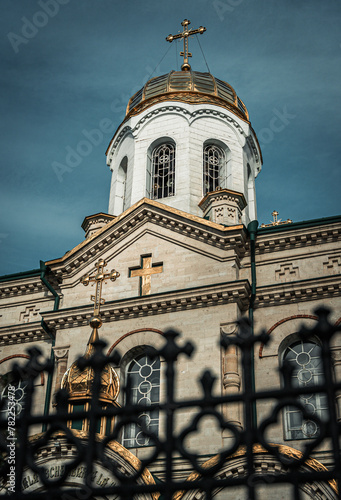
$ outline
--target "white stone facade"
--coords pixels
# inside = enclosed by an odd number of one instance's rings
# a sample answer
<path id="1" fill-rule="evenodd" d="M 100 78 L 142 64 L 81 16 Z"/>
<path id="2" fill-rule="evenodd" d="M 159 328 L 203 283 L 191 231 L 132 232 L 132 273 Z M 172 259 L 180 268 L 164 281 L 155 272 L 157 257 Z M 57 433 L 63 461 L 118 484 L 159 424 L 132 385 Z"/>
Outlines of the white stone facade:
<path id="1" fill-rule="evenodd" d="M 157 104 L 130 118 L 121 125 L 111 142 L 107 154 L 107 160 L 112 172 L 112 179 L 109 206 L 109 214 L 118 215 L 135 203 L 148 195 L 147 176 L 151 153 L 154 147 L 163 142 L 172 141 L 175 145 L 175 195 L 160 199 L 162 203 L 194 215 L 203 216 L 198 204 L 204 195 L 203 186 L 203 146 L 210 143 L 219 145 L 225 152 L 226 169 L 222 187 L 239 192 L 244 195 L 247 205 L 243 213 L 243 223 L 247 224 L 256 217 L 255 179 L 261 169 L 261 155 L 257 141 L 250 125 L 228 110 L 212 104 L 190 104 L 170 101 L 161 104 Z"/>

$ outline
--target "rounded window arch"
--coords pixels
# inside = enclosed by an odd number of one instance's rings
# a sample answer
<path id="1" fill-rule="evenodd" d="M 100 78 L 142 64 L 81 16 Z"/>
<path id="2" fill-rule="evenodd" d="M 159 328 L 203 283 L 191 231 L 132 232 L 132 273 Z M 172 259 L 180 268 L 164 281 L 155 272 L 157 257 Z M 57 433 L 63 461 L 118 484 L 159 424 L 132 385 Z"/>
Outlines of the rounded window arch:
<path id="1" fill-rule="evenodd" d="M 203 194 L 205 195 L 220 188 L 227 188 L 227 179 L 229 175 L 228 170 L 228 164 L 230 157 L 230 151 L 226 145 L 216 140 L 212 139 L 205 142 L 203 148 Z"/>
<path id="2" fill-rule="evenodd" d="M 281 351 L 281 364 L 287 363 L 292 369 L 291 378 L 293 387 L 301 387 L 303 392 L 305 388 L 322 384 L 324 381 L 324 376 L 321 349 L 317 339 L 302 340 L 298 339 L 296 335 L 292 335 L 282 342 Z M 284 431 L 286 440 L 290 440 L 316 438 L 319 433 L 319 427 L 315 421 L 308 418 L 304 418 L 302 412 L 295 406 L 289 406 L 284 409 Z M 322 420 L 328 420 L 328 414 L 327 396 L 323 393 L 302 393 L 297 400 L 308 413 Z"/>
<path id="3" fill-rule="evenodd" d="M 169 138 L 162 138 L 155 142 L 149 149 L 148 158 L 147 181 L 147 196 L 152 199 L 160 199 L 176 195 L 175 194 L 175 152 L 176 148 L 173 140 Z"/>
<path id="4" fill-rule="evenodd" d="M 138 420 L 148 431 L 158 435 L 159 429 L 159 408 L 152 406 L 160 402 L 160 358 L 156 356 L 151 357 L 149 353 L 151 349 L 146 346 L 140 346 L 136 349 L 134 349 L 125 356 L 123 369 L 125 381 L 126 391 L 124 405 L 139 405 L 152 408 L 144 410 L 136 416 Z M 139 424 L 134 421 L 124 427 L 123 432 L 122 444 L 127 448 L 148 446 L 153 444 L 149 435 L 145 434 Z"/>

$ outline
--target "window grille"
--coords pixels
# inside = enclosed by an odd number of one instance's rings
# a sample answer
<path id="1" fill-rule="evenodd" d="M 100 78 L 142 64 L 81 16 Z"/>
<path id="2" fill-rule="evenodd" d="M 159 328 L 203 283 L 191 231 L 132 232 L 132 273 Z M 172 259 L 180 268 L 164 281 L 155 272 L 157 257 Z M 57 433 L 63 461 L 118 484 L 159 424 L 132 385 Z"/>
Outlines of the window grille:
<path id="1" fill-rule="evenodd" d="M 203 156 L 203 177 L 204 195 L 217 189 L 222 186 L 222 170 L 224 166 L 225 162 L 225 155 L 223 151 L 220 147 L 210 144 L 204 147 Z"/>
<path id="2" fill-rule="evenodd" d="M 321 349 L 319 345 L 312 341 L 297 341 L 289 346 L 284 353 L 283 362 L 288 363 L 292 370 L 292 383 L 293 387 L 301 388 L 312 387 L 323 383 L 323 369 L 321 355 Z M 289 440 L 316 438 L 319 434 L 319 426 L 315 421 L 303 417 L 302 411 L 297 406 L 290 406 L 285 409 L 285 438 Z M 316 416 L 325 421 L 328 417 L 327 400 L 326 395 L 311 393 L 303 393 L 297 400 L 307 413 Z"/>
<path id="3" fill-rule="evenodd" d="M 28 383 L 22 380 L 14 381 L 11 372 L 2 377 L 2 381 L 1 399 L 3 403 L 1 410 L 6 416 L 8 413 L 9 399 L 15 403 L 15 415 L 18 416 L 20 415 L 24 407 L 26 387 Z"/>
<path id="4" fill-rule="evenodd" d="M 140 405 L 148 407 L 155 403 L 159 403 L 160 397 L 160 361 L 159 357 L 152 359 L 149 356 L 142 354 L 131 361 L 127 370 L 127 384 L 128 390 L 127 399 L 130 404 Z M 125 427 L 124 432 L 123 445 L 127 447 L 133 447 L 148 446 L 150 443 L 150 438 L 145 434 L 137 423 L 132 423 Z M 138 416 L 138 420 L 148 431 L 158 435 L 159 415 L 159 410 L 155 408 L 148 411 L 143 411 Z"/>
<path id="5" fill-rule="evenodd" d="M 152 199 L 159 199 L 175 195 L 175 146 L 170 143 L 165 143 L 155 148 L 152 153 L 152 178 L 151 180 L 152 184 L 151 195 Z"/>

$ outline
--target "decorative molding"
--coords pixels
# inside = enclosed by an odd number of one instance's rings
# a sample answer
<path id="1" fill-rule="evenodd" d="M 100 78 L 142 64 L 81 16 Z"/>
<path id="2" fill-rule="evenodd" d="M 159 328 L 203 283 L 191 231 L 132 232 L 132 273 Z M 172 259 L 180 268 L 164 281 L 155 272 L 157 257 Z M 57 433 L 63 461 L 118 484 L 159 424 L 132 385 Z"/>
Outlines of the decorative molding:
<path id="1" fill-rule="evenodd" d="M 290 263 L 286 263 L 280 264 L 279 269 L 275 270 L 275 277 L 276 281 L 285 281 L 283 282 L 291 281 L 298 278 L 299 276 L 299 270 L 298 266 L 294 266 L 292 262 L 288 262 Z"/>
<path id="2" fill-rule="evenodd" d="M 250 293 L 250 286 L 247 280 L 217 284 L 213 286 L 204 286 L 189 290 L 184 290 L 139 297 L 128 299 L 107 302 L 102 306 L 101 315 L 103 322 L 111 322 L 115 321 L 185 310 L 220 305 L 230 303 L 236 303 L 241 310 L 245 310 L 248 306 Z M 84 326 L 88 324 L 93 312 L 91 305 L 86 307 L 55 311 L 44 314 L 44 320 L 50 329 L 69 329 L 75 327 Z"/>
<path id="3" fill-rule="evenodd" d="M 68 346 L 57 346 L 53 347 L 54 354 L 56 359 L 59 360 L 64 359 L 62 358 L 67 358 L 69 351 L 70 345 L 66 345 Z"/>
<path id="4" fill-rule="evenodd" d="M 55 275 L 59 278 L 70 276 L 77 271 L 79 267 L 85 266 L 87 262 L 99 257 L 109 245 L 116 244 L 128 236 L 130 232 L 148 222 L 168 229 L 174 232 L 222 249 L 232 246 L 240 258 L 247 248 L 247 240 L 246 231 L 243 225 L 226 227 L 166 206 L 151 200 L 144 199 L 131 209 L 99 231 L 96 237 L 91 237 L 62 258 L 47 263 L 52 269 Z"/>
<path id="5" fill-rule="evenodd" d="M 0 298 L 11 297 L 29 294 L 42 292 L 45 288 L 42 282 L 39 278 L 36 278 L 28 280 L 27 279 L 22 281 L 19 279 L 14 281 L 2 282 L 0 285 Z"/>
<path id="6" fill-rule="evenodd" d="M 92 215 L 85 217 L 85 218 L 81 226 L 85 233 L 85 238 L 89 238 L 93 234 L 104 226 L 108 223 L 117 218 L 115 216 L 108 214 L 100 213 Z"/>
<path id="7" fill-rule="evenodd" d="M 19 321 L 23 323 L 29 323 L 31 319 L 36 317 L 39 316 L 39 309 L 35 306 L 37 305 L 30 305 L 32 306 L 27 306 L 24 311 L 21 312 L 19 316 Z"/>
<path id="8" fill-rule="evenodd" d="M 191 112 L 181 106 L 167 105 L 154 109 L 141 118 L 133 128 L 127 125 L 121 129 L 117 136 L 114 136 L 108 148 L 107 153 L 108 156 L 107 163 L 110 166 L 112 162 L 114 153 L 120 142 L 127 133 L 135 134 L 143 123 L 153 117 L 165 112 L 181 113 L 182 114 L 191 121 L 199 116 L 213 116 L 233 125 L 245 139 L 248 145 L 253 152 L 257 163 L 261 164 L 261 158 L 258 152 L 258 149 L 252 136 L 253 135 L 247 135 L 239 123 L 229 115 L 221 111 L 213 109 L 202 109 Z M 261 167 L 259 165 L 258 171 L 259 173 Z M 233 112 L 233 109 L 228 109 L 232 112 Z"/>
<path id="9" fill-rule="evenodd" d="M 271 284 L 257 288 L 257 292 L 255 305 L 257 308 L 313 300 L 324 300 L 336 296 L 340 296 L 341 288 L 341 275 L 336 275 L 332 276 L 329 276 L 293 282 Z"/>
<path id="10" fill-rule="evenodd" d="M 323 268 L 326 273 L 331 274 L 339 274 L 341 271 L 341 254 L 335 254 L 337 255 L 329 256 L 327 257 L 327 261 L 323 262 Z"/>
<path id="11" fill-rule="evenodd" d="M 278 251 L 288 250 L 287 249 L 304 247 L 332 242 L 336 241 L 341 238 L 341 226 L 337 227 L 331 224 L 328 228 L 324 225 L 319 226 L 318 224 L 312 228 L 299 228 L 295 229 L 288 225 L 287 230 L 276 233 L 267 234 L 258 233 L 256 243 L 256 251 L 259 253 L 268 253 Z"/>
<path id="12" fill-rule="evenodd" d="M 50 340 L 50 338 L 41 325 L 41 321 L 33 323 L 18 324 L 10 326 L 0 327 L 0 346 L 20 344 L 20 343 L 35 342 L 45 340 Z"/>
<path id="13" fill-rule="evenodd" d="M 203 215 L 213 222 L 223 224 L 229 226 L 233 226 L 241 224 L 242 216 L 242 212 L 247 205 L 244 195 L 241 193 L 224 188 L 220 188 L 215 191 L 207 193 L 199 203 L 199 207 L 203 210 Z"/>

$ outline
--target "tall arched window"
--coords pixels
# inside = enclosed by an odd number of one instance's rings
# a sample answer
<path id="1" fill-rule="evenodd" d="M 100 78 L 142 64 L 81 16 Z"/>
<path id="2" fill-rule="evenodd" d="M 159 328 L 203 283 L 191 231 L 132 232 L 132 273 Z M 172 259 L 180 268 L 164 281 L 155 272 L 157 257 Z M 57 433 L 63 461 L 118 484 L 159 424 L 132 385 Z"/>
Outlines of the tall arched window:
<path id="1" fill-rule="evenodd" d="M 152 152 L 151 159 L 151 184 L 150 195 L 152 199 L 159 199 L 175 195 L 175 144 L 168 142 L 155 147 Z"/>
<path id="2" fill-rule="evenodd" d="M 303 341 L 299 340 L 289 345 L 284 352 L 283 360 L 293 365 L 292 380 L 293 387 L 309 387 L 323 383 L 324 379 L 320 345 L 313 341 Z M 284 416 L 285 438 L 289 440 L 314 438 L 318 437 L 319 429 L 315 421 L 308 419 L 304 419 L 301 411 L 295 406 L 285 407 Z M 298 402 L 304 407 L 306 411 L 322 420 L 326 420 L 328 417 L 327 396 L 325 394 L 313 393 L 311 394 L 303 394 L 298 398 Z"/>
<path id="3" fill-rule="evenodd" d="M 126 206 L 126 188 L 127 174 L 128 160 L 126 156 L 122 160 L 119 167 L 117 176 L 116 185 L 116 190 L 115 194 L 116 198 L 116 207 L 117 215 L 121 213 L 125 210 Z"/>
<path id="4" fill-rule="evenodd" d="M 126 374 L 127 382 L 130 392 L 127 396 L 127 401 L 132 404 L 139 404 L 149 406 L 160 401 L 160 357 L 152 358 L 143 353 L 136 357 L 128 364 Z M 123 434 L 123 445 L 126 447 L 136 447 L 147 446 L 151 444 L 149 436 L 145 435 L 140 426 L 132 422 L 130 425 L 125 426 Z M 151 432 L 158 435 L 159 423 L 159 412 L 158 408 L 151 408 L 150 410 L 141 412 L 138 416 L 138 420 Z"/>
<path id="5" fill-rule="evenodd" d="M 212 144 L 208 144 L 204 146 L 203 155 L 203 177 L 204 195 L 208 193 L 216 190 L 220 187 L 224 187 L 225 173 L 224 174 L 226 160 L 225 158 L 225 154 L 222 148 L 216 145 Z"/>

